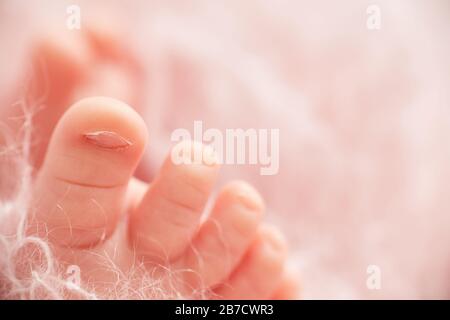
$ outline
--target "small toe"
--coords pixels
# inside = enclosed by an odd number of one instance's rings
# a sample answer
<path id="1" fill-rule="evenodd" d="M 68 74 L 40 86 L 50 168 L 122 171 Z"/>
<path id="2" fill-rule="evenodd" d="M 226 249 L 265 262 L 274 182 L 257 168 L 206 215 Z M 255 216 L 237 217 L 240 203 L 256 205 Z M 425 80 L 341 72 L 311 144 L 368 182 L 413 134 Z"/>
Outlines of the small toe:
<path id="1" fill-rule="evenodd" d="M 262 199 L 255 189 L 243 181 L 235 181 L 224 187 L 219 194 L 210 215 L 203 225 L 187 250 L 177 264 L 179 269 L 185 270 L 185 283 L 192 288 L 204 287 L 203 288 L 213 287 L 227 279 L 241 259 L 257 233 L 259 223 L 263 214 L 264 208 Z"/>
<path id="2" fill-rule="evenodd" d="M 278 287 L 273 294 L 272 297 L 273 300 L 297 300 L 301 298 L 301 291 L 300 280 L 299 282 L 300 277 L 298 273 L 292 270 L 287 269 L 284 273 L 281 281 Z"/>
<path id="3" fill-rule="evenodd" d="M 211 192 L 218 173 L 219 166 L 212 161 L 206 161 L 183 163 L 175 163 L 172 157 L 168 157 L 158 175 L 150 186 L 139 207 L 132 213 L 130 221 L 130 237 L 133 247 L 140 255 L 144 255 L 149 259 L 159 263 L 169 261 L 178 257 L 186 250 L 198 228 L 203 211 Z M 199 143 L 188 141 L 173 147 L 188 150 L 190 154 L 198 155 L 202 158 L 213 157 L 208 148 Z"/>
<path id="4" fill-rule="evenodd" d="M 221 299 L 267 299 L 271 297 L 281 282 L 287 250 L 284 239 L 278 230 L 269 227 L 265 227 L 260 229 L 258 237 L 249 249 L 241 263 L 234 271 L 227 282 L 215 290 L 216 296 Z"/>

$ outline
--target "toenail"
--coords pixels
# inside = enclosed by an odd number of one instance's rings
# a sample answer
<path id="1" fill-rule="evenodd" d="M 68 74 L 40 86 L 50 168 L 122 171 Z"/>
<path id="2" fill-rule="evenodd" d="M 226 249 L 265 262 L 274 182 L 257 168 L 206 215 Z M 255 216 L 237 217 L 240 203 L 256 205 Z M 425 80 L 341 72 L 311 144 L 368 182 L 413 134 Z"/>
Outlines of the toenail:
<path id="1" fill-rule="evenodd" d="M 96 131 L 94 132 L 83 134 L 87 141 L 99 147 L 107 149 L 115 150 L 119 150 L 127 148 L 131 146 L 132 142 L 126 139 L 118 134 L 114 132 L 106 131 Z"/>
<path id="2" fill-rule="evenodd" d="M 266 236 L 264 239 L 264 246 L 268 252 L 270 252 L 273 254 L 278 255 L 282 255 L 286 252 L 287 248 L 287 244 L 285 239 L 281 232 L 277 229 L 272 227 L 265 226 L 266 230 Z"/>
<path id="3" fill-rule="evenodd" d="M 204 146 L 203 153 L 203 163 L 208 166 L 214 166 L 218 164 L 218 160 L 217 155 L 212 147 L 208 146 Z"/>
<path id="4" fill-rule="evenodd" d="M 245 182 L 238 181 L 230 184 L 231 191 L 236 199 L 244 206 L 248 209 L 254 211 L 264 211 L 264 201 L 256 190 Z"/>

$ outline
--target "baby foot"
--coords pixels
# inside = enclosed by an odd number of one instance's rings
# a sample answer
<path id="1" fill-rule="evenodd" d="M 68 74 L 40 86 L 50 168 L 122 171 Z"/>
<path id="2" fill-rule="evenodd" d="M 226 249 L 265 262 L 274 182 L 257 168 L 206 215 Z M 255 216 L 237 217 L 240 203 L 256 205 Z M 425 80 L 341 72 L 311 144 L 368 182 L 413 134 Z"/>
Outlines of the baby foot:
<path id="1" fill-rule="evenodd" d="M 285 272 L 286 243 L 278 230 L 261 224 L 264 208 L 262 199 L 254 189 L 244 182 L 232 182 L 220 190 L 206 219 L 201 216 L 211 195 L 219 169 L 209 148 L 194 142 L 183 142 L 182 149 L 203 153 L 204 163 L 174 164 L 169 156 L 152 183 L 148 186 L 132 177 L 146 144 L 147 130 L 142 119 L 132 108 L 114 99 L 97 97 L 82 100 L 71 107 L 59 121 L 54 131 L 42 166 L 36 178 L 27 233 L 48 239 L 60 266 L 77 265 L 81 272 L 81 286 L 89 289 L 99 297 L 142 298 L 177 297 L 243 299 L 294 298 L 295 280 Z M 67 296 L 78 297 L 68 286 Z"/>
<path id="2" fill-rule="evenodd" d="M 140 80 L 141 76 L 135 60 L 114 39 L 93 29 L 59 38 L 52 36 L 40 41 L 33 54 L 35 65 L 44 62 L 44 72 L 35 74 L 29 100 L 30 104 L 43 110 L 33 110 L 34 143 L 31 152 L 31 161 L 35 168 L 40 168 L 45 155 L 45 161 L 36 178 L 29 222 L 28 235 L 38 235 L 49 240 L 59 266 L 62 270 L 73 265 L 81 267 L 82 287 L 100 297 L 145 298 L 182 296 L 208 298 L 294 298 L 296 286 L 295 278 L 284 273 L 285 247 L 279 232 L 260 224 L 263 207 L 259 195 L 249 186 L 242 182 L 231 183 L 220 192 L 207 219 L 202 221 L 202 213 L 209 198 L 218 169 L 218 165 L 174 165 L 168 158 L 156 179 L 148 186 L 133 177 L 147 138 L 145 125 L 138 115 L 126 105 L 110 98 L 94 98 L 81 101 L 66 112 L 66 107 L 76 100 L 94 93 L 121 99 L 133 105 L 138 105 Z M 87 291 L 80 292 L 71 287 L 63 287 L 63 297 L 86 297 Z M 186 142 L 184 147 L 210 153 L 202 145 Z M 20 115 L 9 111 L 1 120 Z M 33 102 L 43 96 L 38 105 Z"/>

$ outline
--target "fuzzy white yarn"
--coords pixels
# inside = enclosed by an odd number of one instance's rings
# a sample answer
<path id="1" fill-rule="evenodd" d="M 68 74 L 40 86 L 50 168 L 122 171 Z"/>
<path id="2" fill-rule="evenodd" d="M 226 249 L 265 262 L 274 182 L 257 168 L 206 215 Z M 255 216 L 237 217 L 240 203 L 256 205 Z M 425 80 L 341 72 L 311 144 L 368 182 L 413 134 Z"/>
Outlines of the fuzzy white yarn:
<path id="1" fill-rule="evenodd" d="M 448 4 L 444 1 L 413 5 L 407 1 L 378 1 L 383 13 L 382 31 L 370 33 L 365 28 L 365 9 L 369 3 L 350 1 L 345 3 L 289 1 L 209 1 L 187 4 L 175 1 L 166 3 L 136 1 L 127 9 L 116 3 L 134 21 L 129 21 L 137 48 L 145 62 L 149 79 L 147 104 L 151 143 L 148 160 L 153 168 L 157 168 L 170 143 L 169 136 L 174 128 L 184 127 L 190 129 L 194 120 L 202 119 L 211 127 L 221 128 L 254 127 L 282 129 L 280 175 L 270 178 L 259 177 L 252 168 L 224 168 L 224 179 L 236 177 L 249 179 L 259 187 L 273 212 L 269 218 L 282 227 L 290 239 L 294 266 L 302 272 L 305 298 L 448 298 L 450 273 L 450 227 L 448 190 L 450 151 L 448 147 L 449 130 L 449 83 Z M 0 293 L 3 298 L 97 298 L 91 288 L 73 286 L 52 256 L 52 249 L 45 240 L 24 236 L 23 223 L 27 210 L 31 173 L 26 161 L 29 140 L 26 136 L 19 148 L 7 143 L 7 152 L 14 152 L 18 170 L 15 174 L 20 186 L 14 196 L 0 203 Z M 9 10 L 24 16 L 25 30 L 47 18 L 58 25 L 58 12 L 65 12 L 64 5 L 50 1 L 42 6 L 6 1 L 0 5 L 0 16 Z M 151 277 L 144 277 L 136 290 L 129 275 L 120 276 L 117 287 L 105 298 L 145 298 L 165 295 Z M 17 275 L 15 257 L 24 247 L 34 245 L 42 260 L 24 278 Z M 382 273 L 382 289 L 374 292 L 366 287 L 366 267 L 373 264 L 380 266 Z M 10 33 L 15 22 L 2 19 L 7 27 L 0 31 L 2 42 L 13 44 Z M 14 77 L 2 60 L 2 85 Z M 84 13 L 90 8 L 87 1 L 80 3 Z"/>

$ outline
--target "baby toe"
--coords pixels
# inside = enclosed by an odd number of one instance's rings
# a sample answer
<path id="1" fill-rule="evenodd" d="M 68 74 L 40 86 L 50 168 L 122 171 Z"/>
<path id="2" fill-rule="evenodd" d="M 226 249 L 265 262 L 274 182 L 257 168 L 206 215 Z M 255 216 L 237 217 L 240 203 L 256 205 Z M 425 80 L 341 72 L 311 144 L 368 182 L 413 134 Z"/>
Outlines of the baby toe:
<path id="1" fill-rule="evenodd" d="M 33 196 L 31 221 L 34 229 L 60 245 L 77 246 L 84 246 L 96 244 L 110 235 L 126 205 L 126 196 L 128 183 L 143 152 L 147 137 L 146 127 L 143 121 L 132 108 L 114 99 L 97 97 L 82 100 L 74 105 L 66 112 L 57 125 L 51 139 L 44 163 L 37 177 Z"/>

